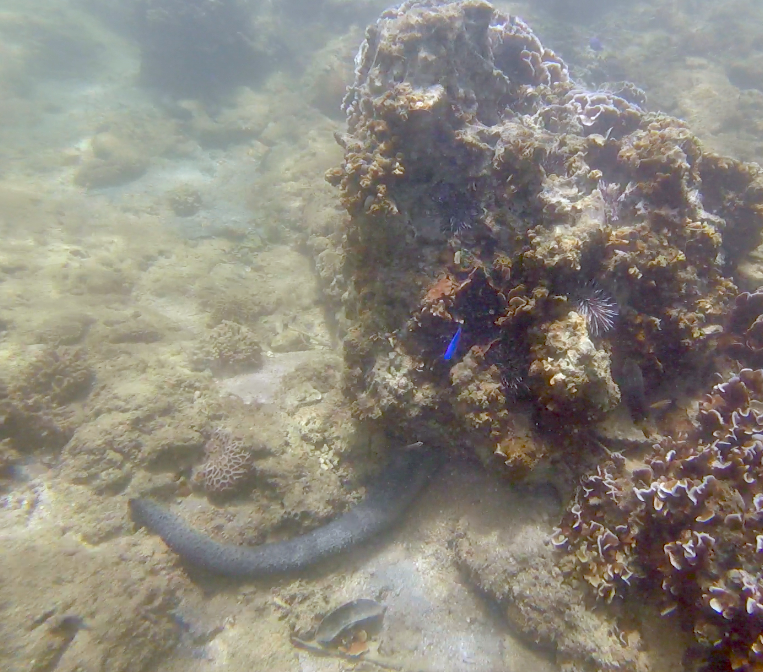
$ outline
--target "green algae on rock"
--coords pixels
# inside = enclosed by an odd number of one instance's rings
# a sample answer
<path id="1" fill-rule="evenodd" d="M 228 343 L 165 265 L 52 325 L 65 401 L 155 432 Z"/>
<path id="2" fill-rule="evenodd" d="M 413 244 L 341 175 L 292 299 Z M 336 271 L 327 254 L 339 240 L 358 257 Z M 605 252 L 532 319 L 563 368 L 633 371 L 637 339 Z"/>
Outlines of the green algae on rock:
<path id="1" fill-rule="evenodd" d="M 763 222 L 763 178 L 758 167 L 708 154 L 684 123 L 667 115 L 645 112 L 643 91 L 622 82 L 592 93 L 570 79 L 566 63 L 543 45 L 521 19 L 503 14 L 482 0 L 443 3 L 421 0 L 387 11 L 369 28 L 356 59 L 356 76 L 345 100 L 347 132 L 337 138 L 345 151 L 344 163 L 326 176 L 339 189 L 350 219 L 343 243 L 346 311 L 351 324 L 345 344 L 348 392 L 358 418 L 391 421 L 410 436 L 455 441 L 468 431 L 470 444 L 494 449 L 514 433 L 513 413 L 486 413 L 482 402 L 463 403 L 468 393 L 447 372 L 456 361 L 442 361 L 448 342 L 462 324 L 459 358 L 471 352 L 484 369 L 482 383 L 512 402 L 519 369 L 536 410 L 551 422 L 584 424 L 603 417 L 621 398 L 609 370 L 612 351 L 633 359 L 650 382 L 678 377 L 702 361 L 724 321 L 737 289 L 731 277 L 740 258 L 757 243 Z M 576 291 L 591 282 L 616 298 L 620 308 L 611 330 L 604 334 L 573 317 Z M 553 340 L 575 346 L 563 363 Z M 530 359 L 516 365 L 512 351 Z"/>

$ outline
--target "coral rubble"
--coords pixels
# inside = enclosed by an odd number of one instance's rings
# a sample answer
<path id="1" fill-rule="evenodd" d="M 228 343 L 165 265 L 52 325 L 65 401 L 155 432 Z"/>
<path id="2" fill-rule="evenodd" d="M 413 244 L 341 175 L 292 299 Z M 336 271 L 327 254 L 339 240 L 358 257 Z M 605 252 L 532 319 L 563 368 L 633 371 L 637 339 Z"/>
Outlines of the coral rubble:
<path id="1" fill-rule="evenodd" d="M 760 558 L 763 547 L 763 495 L 758 484 L 763 480 L 763 370 L 742 369 L 738 374 L 715 386 L 700 404 L 696 428 L 689 435 L 661 440 L 639 465 L 617 454 L 584 480 L 553 537 L 554 545 L 569 552 L 563 561 L 568 570 L 591 585 L 598 596 L 610 602 L 617 595 L 627 594 L 630 584 L 650 585 L 662 595 L 666 614 L 676 609 L 691 623 L 697 640 L 708 647 L 714 669 L 759 670 L 763 664 L 763 581 Z"/>
<path id="2" fill-rule="evenodd" d="M 345 151 L 344 162 L 326 176 L 338 188 L 350 218 L 343 245 L 346 311 L 351 324 L 345 344 L 348 392 L 358 417 L 393 421 L 410 436 L 435 434 L 439 441 L 459 440 L 459 429 L 469 433 L 470 444 L 495 449 L 514 432 L 512 413 L 488 412 L 514 401 L 519 388 L 546 420 L 584 424 L 598 419 L 619 403 L 621 395 L 610 373 L 611 360 L 629 358 L 643 373 L 646 383 L 678 377 L 702 362 L 726 320 L 736 289 L 732 276 L 737 263 L 759 238 L 763 220 L 763 178 L 758 167 L 708 154 L 682 121 L 646 110 L 644 93 L 626 82 L 589 92 L 573 81 L 564 62 L 540 42 L 523 20 L 502 13 L 483 0 L 443 3 L 432 0 L 413 0 L 386 12 L 368 30 L 356 58 L 355 80 L 346 97 L 347 132 L 337 137 Z M 455 357 L 442 357 L 457 331 L 460 339 Z M 466 377 L 454 373 L 462 359 L 475 369 Z"/>

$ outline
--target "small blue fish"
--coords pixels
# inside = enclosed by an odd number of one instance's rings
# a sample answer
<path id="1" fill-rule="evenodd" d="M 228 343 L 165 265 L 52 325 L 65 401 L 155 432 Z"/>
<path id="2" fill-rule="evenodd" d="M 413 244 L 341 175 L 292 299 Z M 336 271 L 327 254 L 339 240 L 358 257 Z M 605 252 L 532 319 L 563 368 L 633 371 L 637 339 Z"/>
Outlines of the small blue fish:
<path id="1" fill-rule="evenodd" d="M 459 326 L 455 334 L 451 340 L 443 356 L 444 361 L 449 361 L 453 358 L 457 351 L 461 336 L 462 332 L 462 325 Z"/>
<path id="2" fill-rule="evenodd" d="M 589 46 L 594 52 L 598 53 L 604 50 L 604 45 L 601 39 L 597 36 L 592 36 L 589 41 Z"/>

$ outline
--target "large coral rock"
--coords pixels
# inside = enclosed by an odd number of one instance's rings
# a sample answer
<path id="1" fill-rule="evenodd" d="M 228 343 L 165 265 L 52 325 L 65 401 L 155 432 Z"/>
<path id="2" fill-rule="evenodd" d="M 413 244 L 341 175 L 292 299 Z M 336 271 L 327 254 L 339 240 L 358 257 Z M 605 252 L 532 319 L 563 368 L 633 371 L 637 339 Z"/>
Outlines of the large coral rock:
<path id="1" fill-rule="evenodd" d="M 701 368 L 734 300 L 734 269 L 759 238 L 763 222 L 763 179 L 759 168 L 706 153 L 683 121 L 645 111 L 644 92 L 622 82 L 592 93 L 572 80 L 563 61 L 543 45 L 522 20 L 502 13 L 483 0 L 446 3 L 419 0 L 388 11 L 369 29 L 356 59 L 356 78 L 346 97 L 347 132 L 337 138 L 346 152 L 343 164 L 327 176 L 339 189 L 350 218 L 342 249 L 346 289 L 343 299 L 351 329 L 346 343 L 347 389 L 359 417 L 380 421 L 406 435 L 497 448 L 512 426 L 492 412 L 507 402 L 512 413 L 518 390 L 527 389 L 530 364 L 535 359 L 529 397 L 541 416 L 586 423 L 611 409 L 619 399 L 606 360 L 631 360 L 643 373 L 647 390 Z M 584 337 L 579 322 L 567 317 L 581 287 L 596 286 L 619 303 L 618 317 L 607 334 L 592 328 Z M 481 370 L 478 394 L 491 394 L 476 432 L 474 412 L 462 412 L 466 391 L 449 371 L 470 351 Z M 461 336 L 452 358 L 443 357 L 456 332 Z M 565 359 L 559 348 L 567 341 L 577 353 Z"/>

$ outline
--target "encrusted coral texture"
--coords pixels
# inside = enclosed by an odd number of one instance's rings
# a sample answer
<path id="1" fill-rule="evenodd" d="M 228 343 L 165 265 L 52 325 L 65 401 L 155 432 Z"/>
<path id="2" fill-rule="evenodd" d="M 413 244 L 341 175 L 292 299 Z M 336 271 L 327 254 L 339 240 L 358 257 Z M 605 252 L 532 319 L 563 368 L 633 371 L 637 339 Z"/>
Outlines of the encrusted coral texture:
<path id="1" fill-rule="evenodd" d="M 760 485 L 763 480 L 763 370 L 744 369 L 724 383 L 716 385 L 700 404 L 696 428 L 690 435 L 665 439 L 653 448 L 642 464 L 629 463 L 619 454 L 585 478 L 553 538 L 554 545 L 567 551 L 563 566 L 589 583 L 599 597 L 608 601 L 627 591 L 627 586 L 641 579 L 662 594 L 666 613 L 678 609 L 693 625 L 695 636 L 708 650 L 715 669 L 760 670 L 763 666 L 763 490 Z"/>
<path id="2" fill-rule="evenodd" d="M 4 443 L 5 450 L 20 453 L 28 453 L 37 449 L 57 450 L 63 447 L 71 437 L 75 427 L 73 403 L 87 396 L 94 380 L 94 372 L 83 349 L 75 347 L 54 347 L 46 346 L 32 356 L 30 360 L 7 384 L 0 382 L 0 443 Z"/>
<path id="3" fill-rule="evenodd" d="M 219 428 L 214 431 L 205 447 L 205 460 L 194 472 L 193 481 L 200 484 L 208 494 L 215 495 L 230 494 L 239 490 L 252 479 L 256 472 L 253 448 L 245 445 L 225 429 Z"/>
<path id="4" fill-rule="evenodd" d="M 534 348 L 534 360 L 529 372 L 536 385 L 539 401 L 551 410 L 574 418 L 583 416 L 594 408 L 597 412 L 611 410 L 620 402 L 620 392 L 611 375 L 610 357 L 606 351 L 597 349 L 589 334 L 585 318 L 575 311 L 570 311 L 567 316 L 548 325 L 544 340 Z"/>
<path id="5" fill-rule="evenodd" d="M 243 325 L 230 321 L 224 320 L 215 327 L 204 337 L 196 354 L 195 361 L 199 366 L 208 366 L 215 374 L 236 374 L 258 368 L 262 362 L 262 349 L 252 331 Z"/>
<path id="6" fill-rule="evenodd" d="M 738 259 L 757 241 L 763 222 L 763 180 L 758 167 L 707 154 L 683 121 L 646 111 L 643 91 L 622 82 L 592 92 L 571 80 L 566 64 L 537 38 L 521 19 L 504 14 L 482 0 L 408 2 L 383 14 L 368 30 L 356 59 L 356 76 L 345 100 L 347 132 L 337 138 L 345 150 L 344 163 L 326 176 L 339 189 L 350 218 L 344 244 L 347 316 L 353 323 L 346 345 L 349 390 L 359 416 L 405 421 L 405 431 L 422 434 L 447 420 L 447 439 L 480 424 L 485 442 L 512 431 L 510 419 L 491 414 L 486 422 L 468 415 L 485 413 L 478 398 L 470 405 L 447 371 L 471 350 L 484 367 L 484 378 L 511 402 L 520 387 L 549 419 L 585 423 L 601 417 L 617 403 L 619 394 L 609 372 L 610 357 L 632 358 L 642 370 L 647 383 L 676 376 L 699 363 L 723 324 L 737 290 L 731 277 Z M 607 314 L 592 313 L 579 299 L 580 287 L 593 287 L 598 308 Z M 460 339 L 453 358 L 442 357 L 457 331 Z M 587 321 L 571 317 L 577 305 Z M 562 355 L 561 342 L 574 350 Z"/>

